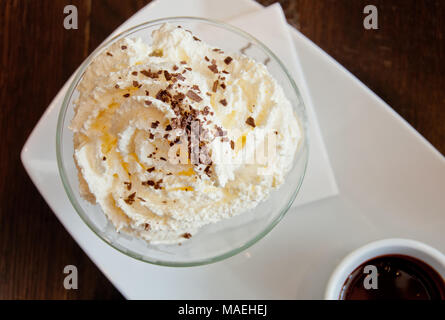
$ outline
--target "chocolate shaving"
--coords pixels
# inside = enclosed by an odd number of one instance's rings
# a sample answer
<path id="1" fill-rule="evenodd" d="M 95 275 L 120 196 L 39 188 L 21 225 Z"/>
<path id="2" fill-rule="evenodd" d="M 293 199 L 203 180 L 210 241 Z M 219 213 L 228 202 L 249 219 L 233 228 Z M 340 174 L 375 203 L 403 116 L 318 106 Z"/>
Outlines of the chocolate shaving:
<path id="1" fill-rule="evenodd" d="M 202 41 L 200 39 L 195 36 L 193 36 L 193 39 L 196 41 Z"/>
<path id="2" fill-rule="evenodd" d="M 155 129 L 159 125 L 159 121 L 157 119 L 156 121 L 151 123 L 151 128 Z"/>
<path id="3" fill-rule="evenodd" d="M 213 84 L 212 91 L 215 92 L 216 92 L 218 87 L 218 82 L 219 84 L 218 80 L 215 80 Z"/>
<path id="4" fill-rule="evenodd" d="M 217 64 L 213 64 L 207 67 L 214 73 L 218 73 L 218 69 L 216 65 Z"/>
<path id="5" fill-rule="evenodd" d="M 216 137 L 220 136 L 224 136 L 225 134 L 224 130 L 220 127 L 215 125 L 215 128 L 217 131 L 215 135 Z"/>
<path id="6" fill-rule="evenodd" d="M 130 94 L 129 93 L 125 94 L 122 96 L 126 98 L 130 97 Z"/>
<path id="7" fill-rule="evenodd" d="M 106 55 L 111 56 L 113 56 L 110 52 L 106 52 Z"/>
<path id="8" fill-rule="evenodd" d="M 132 187 L 132 183 L 130 182 L 124 182 L 124 185 L 126 185 L 128 191 L 130 191 Z"/>
<path id="9" fill-rule="evenodd" d="M 133 71 L 132 74 L 133 75 L 135 76 L 139 73 L 137 71 Z"/>
<path id="10" fill-rule="evenodd" d="M 138 81 L 133 81 L 132 85 L 133 83 L 133 87 L 136 87 L 136 89 L 139 85 Z"/>
<path id="11" fill-rule="evenodd" d="M 185 233 L 181 236 L 187 239 L 189 239 L 193 236 L 189 233 Z"/>
<path id="12" fill-rule="evenodd" d="M 233 149 L 234 151 L 235 145 L 235 144 L 233 140 L 230 140 L 230 145 L 232 150 Z"/>
<path id="13" fill-rule="evenodd" d="M 225 64 L 229 65 L 233 59 L 229 56 L 227 56 L 224 60 Z"/>
<path id="14" fill-rule="evenodd" d="M 155 184 L 156 183 L 152 180 L 146 180 L 148 181 L 143 181 L 141 184 L 144 186 L 154 186 Z"/>
<path id="15" fill-rule="evenodd" d="M 144 229 L 145 231 L 149 231 L 151 228 L 150 224 L 146 223 L 144 225 Z"/>
<path id="16" fill-rule="evenodd" d="M 209 165 L 207 165 L 205 169 L 204 170 L 204 171 L 207 175 L 208 176 L 210 177 L 210 172 L 211 166 Z"/>
<path id="17" fill-rule="evenodd" d="M 172 77 L 172 75 L 166 70 L 164 70 L 164 76 L 167 81 L 170 81 Z"/>
<path id="18" fill-rule="evenodd" d="M 172 130 L 172 126 L 170 124 L 166 126 L 165 131 L 171 131 Z"/>
<path id="19" fill-rule="evenodd" d="M 146 100 L 145 103 L 147 105 L 151 105 L 152 103 L 152 101 L 148 100 Z"/>
<path id="20" fill-rule="evenodd" d="M 127 48 L 127 46 L 123 45 L 125 46 L 121 46 L 122 51 L 123 50 L 126 50 Z"/>
<path id="21" fill-rule="evenodd" d="M 252 117 L 248 117 L 246 121 L 246 125 L 247 124 L 255 128 L 256 127 L 254 119 Z"/>
<path id="22" fill-rule="evenodd" d="M 124 200 L 128 205 L 132 205 L 135 200 L 134 201 L 136 194 L 136 192 L 135 192 L 131 194 L 125 199 Z"/>
<path id="23" fill-rule="evenodd" d="M 173 96 L 173 99 L 179 102 L 182 101 L 185 97 L 185 95 L 183 93 L 179 92 L 177 94 Z"/>
<path id="24" fill-rule="evenodd" d="M 202 99 L 198 94 L 197 95 L 194 91 L 190 90 L 186 93 L 187 97 L 188 97 L 193 100 L 197 102 L 203 101 L 202 100 Z"/>
<path id="25" fill-rule="evenodd" d="M 174 65 L 172 69 L 175 71 L 179 69 L 178 66 Z"/>
<path id="26" fill-rule="evenodd" d="M 153 172 L 155 169 L 155 167 L 150 167 L 152 168 L 148 168 L 146 171 L 149 173 Z"/>
<path id="27" fill-rule="evenodd" d="M 161 90 L 157 93 L 156 97 L 157 99 L 162 101 L 166 103 L 170 102 L 171 98 L 171 94 L 166 90 Z"/>
<path id="28" fill-rule="evenodd" d="M 219 101 L 223 106 L 227 106 L 227 103 L 226 99 L 223 99 Z"/>
<path id="29" fill-rule="evenodd" d="M 118 84 L 116 84 L 115 87 L 117 89 L 119 89 L 120 88 Z"/>
<path id="30" fill-rule="evenodd" d="M 180 61 L 181 64 L 186 64 L 187 62 L 183 60 L 184 61 Z"/>
<path id="31" fill-rule="evenodd" d="M 157 78 L 159 77 L 158 73 L 152 72 L 151 69 L 147 69 L 149 70 L 144 70 L 140 71 L 140 73 L 148 77 L 153 78 Z"/>
<path id="32" fill-rule="evenodd" d="M 185 80 L 185 77 L 181 75 L 183 74 L 178 73 L 172 74 L 174 77 L 182 81 Z"/>

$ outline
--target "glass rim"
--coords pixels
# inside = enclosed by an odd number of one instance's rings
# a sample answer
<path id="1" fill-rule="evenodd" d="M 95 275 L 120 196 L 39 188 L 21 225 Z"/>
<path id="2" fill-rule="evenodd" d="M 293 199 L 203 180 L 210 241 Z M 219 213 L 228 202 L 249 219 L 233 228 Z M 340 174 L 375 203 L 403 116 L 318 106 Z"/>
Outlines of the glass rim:
<path id="1" fill-rule="evenodd" d="M 307 118 L 305 104 L 301 94 L 291 75 L 281 60 L 267 46 L 250 34 L 234 26 L 218 20 L 197 17 L 185 16 L 174 16 L 151 20 L 144 22 L 124 30 L 104 41 L 86 58 L 75 72 L 75 75 L 64 97 L 57 121 L 56 136 L 56 155 L 58 168 L 64 189 L 73 207 L 81 219 L 96 236 L 108 245 L 118 251 L 130 257 L 145 263 L 162 266 L 177 267 L 187 267 L 204 265 L 214 263 L 231 257 L 247 249 L 264 237 L 281 221 L 293 203 L 300 189 L 306 173 L 309 154 L 309 141 L 307 125 Z M 304 170 L 292 195 L 286 206 L 281 209 L 279 214 L 263 230 L 241 245 L 224 253 L 204 259 L 188 262 L 184 262 L 164 261 L 156 259 L 147 259 L 139 253 L 134 252 L 130 249 L 121 249 L 118 245 L 107 240 L 101 234 L 89 220 L 86 214 L 74 195 L 74 191 L 68 178 L 62 157 L 63 149 L 62 138 L 63 126 L 71 97 L 84 74 L 86 69 L 92 61 L 102 50 L 110 45 L 116 40 L 122 38 L 147 27 L 169 22 L 179 22 L 181 21 L 192 21 L 210 24 L 238 34 L 247 39 L 258 46 L 277 63 L 284 72 L 304 111 L 304 119 L 298 119 L 302 132 L 302 142 L 299 148 L 306 148 L 306 155 L 304 161 Z M 296 156 L 292 167 L 296 164 L 297 158 Z"/>

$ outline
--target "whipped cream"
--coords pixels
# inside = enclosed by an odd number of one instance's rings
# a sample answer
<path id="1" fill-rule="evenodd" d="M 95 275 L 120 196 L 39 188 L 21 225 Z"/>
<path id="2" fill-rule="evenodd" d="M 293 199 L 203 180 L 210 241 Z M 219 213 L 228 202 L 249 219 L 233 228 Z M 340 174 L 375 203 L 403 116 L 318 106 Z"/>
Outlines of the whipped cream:
<path id="1" fill-rule="evenodd" d="M 205 43 L 183 28 L 165 24 L 152 33 L 152 44 L 147 44 L 141 39 L 125 38 L 113 44 L 92 61 L 78 87 L 79 97 L 75 105 L 75 114 L 70 127 L 74 134 L 74 158 L 79 171 L 80 191 L 84 198 L 99 205 L 117 230 L 133 234 L 152 243 L 178 243 L 190 238 L 203 226 L 236 215 L 254 207 L 284 182 L 285 175 L 290 169 L 302 135 L 296 116 L 282 89 L 273 78 L 264 65 L 242 54 L 226 53 Z"/>

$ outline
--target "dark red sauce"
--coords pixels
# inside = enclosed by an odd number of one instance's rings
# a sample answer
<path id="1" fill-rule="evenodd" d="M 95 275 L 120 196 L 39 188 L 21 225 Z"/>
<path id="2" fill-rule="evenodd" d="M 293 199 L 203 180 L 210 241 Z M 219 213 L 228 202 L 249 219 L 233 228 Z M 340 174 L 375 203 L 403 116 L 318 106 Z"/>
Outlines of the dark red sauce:
<path id="1" fill-rule="evenodd" d="M 368 260 L 353 271 L 345 282 L 340 295 L 340 299 L 345 300 L 382 300 L 397 299 L 420 300 L 445 300 L 445 281 L 433 268 L 421 260 L 405 255 L 385 255 Z M 364 284 L 365 278 L 369 274 L 363 272 L 366 265 L 374 265 L 377 269 L 377 289 L 366 289 Z"/>

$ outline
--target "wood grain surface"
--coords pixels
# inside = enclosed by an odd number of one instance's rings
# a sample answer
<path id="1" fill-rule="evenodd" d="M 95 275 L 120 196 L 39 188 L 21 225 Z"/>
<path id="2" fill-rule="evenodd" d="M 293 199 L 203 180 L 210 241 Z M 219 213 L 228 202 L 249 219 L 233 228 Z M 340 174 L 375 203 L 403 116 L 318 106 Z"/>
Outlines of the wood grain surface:
<path id="1" fill-rule="evenodd" d="M 1 0 L 0 5 L 0 180 L 0 299 L 121 299 L 122 297 L 82 251 L 58 221 L 38 192 L 25 172 L 19 158 L 20 151 L 26 139 L 48 105 L 64 83 L 82 61 L 107 35 L 149 1 L 136 0 Z M 441 0 L 282 0 L 287 20 L 348 69 L 389 104 L 440 151 L 445 153 L 445 1 Z M 368 4 L 375 4 L 379 11 L 379 29 L 368 31 L 363 28 L 363 7 Z M 77 265 L 79 272 L 79 290 L 65 290 L 63 286 L 63 267 L 70 264 Z M 77 5 L 79 15 L 79 30 L 65 30 L 63 26 L 63 8 L 69 4 Z M 259 1 L 266 6 L 276 1 Z"/>

